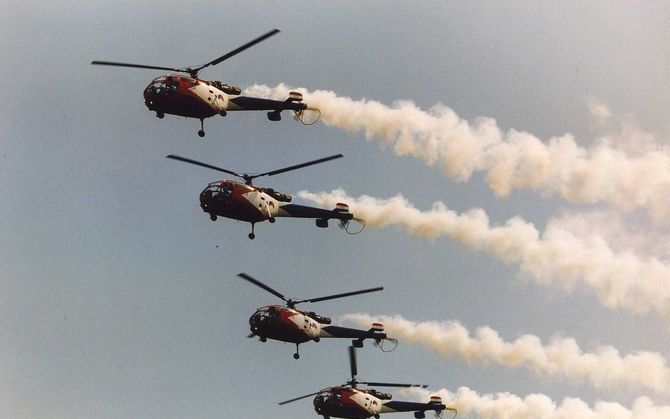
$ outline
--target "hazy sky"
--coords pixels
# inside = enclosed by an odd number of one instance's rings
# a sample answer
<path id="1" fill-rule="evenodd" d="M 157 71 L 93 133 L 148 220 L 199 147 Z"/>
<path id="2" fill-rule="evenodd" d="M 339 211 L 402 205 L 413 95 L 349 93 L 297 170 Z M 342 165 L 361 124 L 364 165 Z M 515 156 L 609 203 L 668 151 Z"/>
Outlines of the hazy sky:
<path id="1" fill-rule="evenodd" d="M 396 351 L 384 354 L 369 344 L 358 355 L 359 379 L 429 383 L 431 391 L 463 389 L 451 399 L 469 417 L 559 417 L 585 417 L 592 408 L 598 417 L 642 417 L 645 403 L 657 405 L 647 417 L 663 417 L 662 406 L 670 405 L 670 339 L 670 232 L 666 210 L 670 207 L 670 82 L 670 7 L 664 2 L 402 2 L 398 1 L 314 2 L 110 2 L 58 1 L 54 3 L 3 0 L 0 26 L 0 418 L 316 418 L 310 399 L 279 407 L 277 403 L 348 379 L 347 340 L 303 344 L 299 361 L 292 360 L 293 345 L 247 339 L 248 319 L 257 307 L 280 301 L 235 276 L 245 271 L 292 297 L 307 298 L 381 285 L 384 292 L 304 306 L 356 326 L 355 314 L 383 316 L 406 334 Z M 180 67 L 205 63 L 276 27 L 283 32 L 200 75 L 271 94 L 280 83 L 306 89 L 305 101 L 327 106 L 321 123 L 307 128 L 288 118 L 273 124 L 261 113 L 234 113 L 205 120 L 206 138 L 197 137 L 198 121 L 169 115 L 160 121 L 143 105 L 142 90 L 160 71 L 89 66 L 91 59 Z M 200 190 L 220 174 L 166 159 L 172 152 L 240 172 L 264 172 L 339 152 L 346 158 L 255 182 L 296 195 L 302 191 L 346 194 L 371 220 L 363 234 L 349 237 L 336 227 L 317 229 L 311 221 L 284 219 L 256 226 L 256 241 L 248 240 L 249 224 L 223 219 L 213 223 L 197 204 Z M 543 395 L 561 407 L 532 410 L 533 394 Z M 297 203 L 313 204 L 304 193 Z"/>

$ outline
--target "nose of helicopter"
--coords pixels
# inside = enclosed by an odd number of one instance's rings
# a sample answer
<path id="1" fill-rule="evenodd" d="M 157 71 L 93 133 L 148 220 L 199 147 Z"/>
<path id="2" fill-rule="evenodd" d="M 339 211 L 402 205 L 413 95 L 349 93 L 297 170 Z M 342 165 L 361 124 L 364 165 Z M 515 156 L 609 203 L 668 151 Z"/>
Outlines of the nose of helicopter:
<path id="1" fill-rule="evenodd" d="M 156 110 L 156 103 L 159 96 L 165 92 L 165 77 L 161 76 L 154 79 L 148 84 L 144 90 L 143 97 L 144 95 L 145 103 L 149 110 Z"/>
<path id="2" fill-rule="evenodd" d="M 260 329 L 259 324 L 260 326 L 260 322 L 258 317 L 258 313 L 254 313 L 249 319 L 249 323 L 251 332 L 256 334 L 258 333 Z"/>
<path id="3" fill-rule="evenodd" d="M 211 200 L 213 196 L 213 191 L 208 187 L 207 186 L 200 194 L 199 198 L 201 206 L 206 212 L 209 207 L 210 207 Z"/>
<path id="4" fill-rule="evenodd" d="M 230 202 L 233 192 L 231 185 L 227 182 L 223 181 L 218 181 L 208 184 L 207 186 L 200 194 L 200 204 L 203 210 L 210 213 L 219 211 Z"/>

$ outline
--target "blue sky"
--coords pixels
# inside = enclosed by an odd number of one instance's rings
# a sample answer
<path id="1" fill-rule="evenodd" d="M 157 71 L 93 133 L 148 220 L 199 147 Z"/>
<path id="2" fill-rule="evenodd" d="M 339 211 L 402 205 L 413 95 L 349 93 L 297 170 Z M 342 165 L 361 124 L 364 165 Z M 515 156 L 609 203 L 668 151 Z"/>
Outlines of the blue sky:
<path id="1" fill-rule="evenodd" d="M 0 17 L 0 93 L 0 343 L 0 418 L 245 417 L 316 418 L 309 400 L 279 408 L 276 403 L 347 379 L 346 341 L 303 345 L 300 362 L 292 360 L 292 345 L 248 339 L 248 318 L 258 306 L 277 302 L 274 297 L 239 280 L 235 274 L 245 271 L 292 297 L 305 298 L 382 285 L 383 293 L 321 303 L 308 308 L 336 318 L 351 313 L 400 316 L 411 321 L 458 321 L 468 329 L 489 326 L 509 342 L 526 333 L 548 342 L 554 336 L 573 337 L 586 353 L 609 344 L 623 355 L 643 350 L 667 356 L 668 322 L 652 311 L 642 315 L 601 305 L 594 290 L 580 282 L 570 293 L 557 284 L 542 285 L 518 266 L 444 236 L 429 241 L 395 226 L 367 229 L 358 236 L 346 236 L 338 228 L 316 229 L 313 223 L 287 219 L 256 226 L 256 241 L 247 240 L 248 225 L 230 220 L 211 222 L 198 206 L 198 192 L 219 174 L 165 159 L 165 154 L 178 154 L 243 172 L 266 171 L 341 152 L 343 159 L 257 182 L 292 194 L 343 189 L 351 196 L 369 195 L 383 200 L 400 193 L 421 211 L 439 200 L 458 213 L 481 207 L 496 226 L 517 215 L 541 230 L 556 220 L 596 213 L 582 230 L 599 235 L 615 250 L 668 263 L 667 223 L 650 216 L 644 208 L 625 213 L 612 203 L 574 204 L 555 194 L 521 188 L 502 198 L 491 190 L 482 171 L 461 182 L 413 157 L 397 155 L 374 138 L 321 123 L 307 128 L 288 118 L 273 124 L 261 113 L 234 113 L 205 121 L 206 138 L 197 137 L 198 121 L 172 116 L 159 120 L 143 106 L 142 89 L 161 72 L 89 66 L 96 59 L 182 67 L 206 62 L 277 26 L 282 32 L 238 56 L 205 71 L 200 76 L 247 88 L 255 84 L 333 91 L 339 97 L 374 100 L 391 108 L 396 100 L 409 100 L 425 111 L 441 102 L 470 123 L 480 116 L 493 118 L 502 131 L 527 131 L 544 141 L 570 132 L 578 145 L 588 148 L 606 136 L 613 149 L 635 157 L 642 139 L 667 155 L 670 110 L 668 6 L 662 2 L 508 2 L 281 2 L 57 2 L 47 8 L 37 2 L 7 2 Z M 480 393 L 544 394 L 557 402 L 573 396 L 591 405 L 600 399 L 628 406 L 645 394 L 661 406 L 670 402 L 666 394 L 619 384 L 602 389 L 561 376 L 539 376 L 526 367 L 507 367 L 491 362 L 468 362 L 456 355 L 445 357 L 425 345 L 401 342 L 397 350 L 386 355 L 370 346 L 359 352 L 359 376 L 365 380 L 427 382 L 432 390 L 468 387 Z M 603 220 L 622 220 L 624 234 Z M 610 113 L 599 119 L 594 104 Z"/>

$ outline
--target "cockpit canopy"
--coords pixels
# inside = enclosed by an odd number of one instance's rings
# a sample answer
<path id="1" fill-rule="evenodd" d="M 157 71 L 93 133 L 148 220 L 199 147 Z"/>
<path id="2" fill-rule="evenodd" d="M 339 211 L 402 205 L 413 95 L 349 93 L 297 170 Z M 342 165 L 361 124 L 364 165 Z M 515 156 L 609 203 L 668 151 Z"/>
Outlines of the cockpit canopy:
<path id="1" fill-rule="evenodd" d="M 215 208 L 229 203 L 233 194 L 233 188 L 231 182 L 223 182 L 222 181 L 209 183 L 208 186 L 200 193 L 200 203 L 203 208 Z"/>
<path id="2" fill-rule="evenodd" d="M 226 181 L 218 181 L 209 183 L 206 188 L 202 191 L 201 196 L 206 196 L 212 199 L 218 199 L 229 198 L 233 193 L 233 186 L 232 182 Z"/>
<path id="3" fill-rule="evenodd" d="M 279 313 L 276 306 L 266 306 L 258 309 L 256 311 L 252 316 L 250 320 L 253 323 L 262 323 L 268 320 L 275 319 L 279 317 Z"/>
<path id="4" fill-rule="evenodd" d="M 316 396 L 314 400 L 314 405 L 318 407 L 318 406 L 322 406 L 327 404 L 338 403 L 341 401 L 342 396 L 341 392 L 342 388 L 330 388 L 329 390 L 323 391 Z"/>
<path id="5" fill-rule="evenodd" d="M 145 97 L 149 96 L 172 93 L 178 90 L 180 83 L 185 83 L 190 87 L 198 82 L 194 79 L 187 76 L 176 74 L 166 75 L 160 76 L 152 80 L 145 90 Z"/>

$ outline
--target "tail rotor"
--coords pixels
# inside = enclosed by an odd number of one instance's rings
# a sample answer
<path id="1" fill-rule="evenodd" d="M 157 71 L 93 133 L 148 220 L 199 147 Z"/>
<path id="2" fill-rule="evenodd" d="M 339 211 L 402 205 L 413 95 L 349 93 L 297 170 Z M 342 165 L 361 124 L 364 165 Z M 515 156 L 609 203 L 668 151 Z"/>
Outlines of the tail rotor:
<path id="1" fill-rule="evenodd" d="M 299 109 L 292 107 L 294 114 L 294 119 L 295 119 L 304 125 L 312 125 L 319 121 L 321 116 L 321 113 L 319 109 L 307 107 L 307 105 L 303 103 L 303 96 L 300 92 L 294 91 L 290 91 L 288 99 L 286 99 L 286 103 L 295 104 L 299 104 L 301 109 Z"/>
<path id="2" fill-rule="evenodd" d="M 386 353 L 394 351 L 397 348 L 398 344 L 398 339 L 394 338 L 379 338 L 381 339 L 376 339 L 374 344 L 383 352 Z"/>
<path id="3" fill-rule="evenodd" d="M 340 219 L 339 227 L 345 231 L 348 235 L 354 235 L 358 234 L 362 232 L 366 226 L 364 219 L 355 218 L 348 219 Z"/>
<path id="4" fill-rule="evenodd" d="M 338 202 L 333 210 L 333 212 L 337 214 L 335 218 L 339 219 L 339 227 L 351 235 L 356 235 L 363 231 L 365 227 L 365 221 L 362 219 L 354 217 L 352 213 L 349 211 L 349 207 L 347 203 Z M 352 227 L 352 220 L 354 225 L 356 225 L 359 227 Z"/>
<path id="5" fill-rule="evenodd" d="M 321 118 L 321 113 L 319 109 L 313 108 L 308 108 L 300 110 L 294 110 L 294 118 L 302 124 L 308 126 L 316 124 Z"/>

